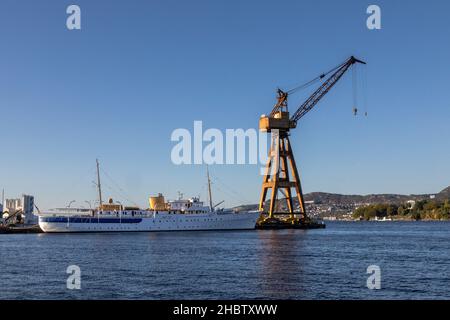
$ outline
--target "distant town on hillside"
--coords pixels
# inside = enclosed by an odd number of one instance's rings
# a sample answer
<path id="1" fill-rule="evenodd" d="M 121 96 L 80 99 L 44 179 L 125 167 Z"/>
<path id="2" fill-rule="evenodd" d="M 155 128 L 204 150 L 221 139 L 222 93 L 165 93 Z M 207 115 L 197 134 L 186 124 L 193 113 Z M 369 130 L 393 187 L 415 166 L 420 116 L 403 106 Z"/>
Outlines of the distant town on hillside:
<path id="1" fill-rule="evenodd" d="M 399 207 L 405 208 L 400 212 L 405 214 L 412 213 L 417 214 L 412 216 L 418 218 L 417 211 L 412 211 L 416 206 L 423 207 L 427 202 L 430 210 L 437 210 L 441 207 L 444 208 L 444 204 L 449 202 L 450 196 L 450 186 L 435 194 L 421 194 L 413 195 L 391 194 L 350 195 L 337 194 L 320 192 L 314 192 L 305 194 L 305 203 L 307 212 L 309 216 L 316 218 L 352 220 L 356 219 L 355 212 L 358 208 L 373 208 L 378 205 L 379 212 L 374 212 L 375 216 L 383 216 L 386 208 L 391 208 L 397 215 Z M 256 204 L 238 206 L 232 209 L 237 211 L 252 210 L 258 210 L 258 205 Z M 287 204 L 285 199 L 281 199 L 277 201 L 278 210 L 287 210 Z M 294 198 L 294 206 L 298 209 L 298 201 Z M 444 218 L 447 211 L 444 211 Z"/>

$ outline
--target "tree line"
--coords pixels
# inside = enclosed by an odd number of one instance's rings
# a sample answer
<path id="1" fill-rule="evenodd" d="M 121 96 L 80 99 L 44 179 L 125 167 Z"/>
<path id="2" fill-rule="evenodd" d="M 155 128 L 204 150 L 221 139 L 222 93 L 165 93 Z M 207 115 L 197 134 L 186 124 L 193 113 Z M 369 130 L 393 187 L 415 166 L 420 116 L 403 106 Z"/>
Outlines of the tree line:
<path id="1" fill-rule="evenodd" d="M 424 200 L 420 201 L 416 201 L 413 206 L 409 203 L 400 205 L 390 204 L 373 204 L 357 208 L 353 213 L 353 218 L 358 219 L 358 218 L 366 220 L 374 219 L 375 217 L 380 218 L 388 217 L 398 218 L 403 217 L 418 220 L 424 219 L 443 220 L 450 219 L 450 200 L 441 201 L 429 200 Z"/>

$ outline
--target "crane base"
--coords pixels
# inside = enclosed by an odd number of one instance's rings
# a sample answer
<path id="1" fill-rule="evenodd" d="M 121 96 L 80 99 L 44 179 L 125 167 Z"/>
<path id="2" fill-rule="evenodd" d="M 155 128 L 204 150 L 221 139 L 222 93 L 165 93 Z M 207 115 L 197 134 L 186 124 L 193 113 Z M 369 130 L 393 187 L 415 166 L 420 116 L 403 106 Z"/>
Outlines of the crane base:
<path id="1" fill-rule="evenodd" d="M 308 219 L 288 218 L 267 218 L 261 217 L 257 222 L 256 229 L 288 229 L 321 229 L 326 228 L 325 223 Z"/>

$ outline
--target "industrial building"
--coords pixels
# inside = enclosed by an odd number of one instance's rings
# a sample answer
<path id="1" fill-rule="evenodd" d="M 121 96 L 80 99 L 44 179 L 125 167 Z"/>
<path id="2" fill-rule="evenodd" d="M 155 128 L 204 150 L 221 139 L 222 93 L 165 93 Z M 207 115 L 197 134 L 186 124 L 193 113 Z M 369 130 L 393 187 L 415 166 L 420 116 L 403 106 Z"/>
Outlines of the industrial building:
<path id="1" fill-rule="evenodd" d="M 37 216 L 34 215 L 34 196 L 30 195 L 23 194 L 20 198 L 10 199 L 5 199 L 2 205 L 3 218 L 5 219 L 5 214 L 7 214 L 6 217 L 10 217 L 13 218 L 12 215 L 16 215 L 20 213 L 24 224 L 37 224 Z"/>

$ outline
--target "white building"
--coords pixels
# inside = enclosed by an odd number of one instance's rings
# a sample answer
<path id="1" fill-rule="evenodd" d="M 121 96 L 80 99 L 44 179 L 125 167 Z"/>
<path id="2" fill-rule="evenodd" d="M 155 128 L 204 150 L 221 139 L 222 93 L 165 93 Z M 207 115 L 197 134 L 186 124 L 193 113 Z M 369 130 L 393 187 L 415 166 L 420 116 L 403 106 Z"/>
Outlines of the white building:
<path id="1" fill-rule="evenodd" d="M 34 196 L 28 195 L 23 194 L 21 198 L 15 199 L 5 199 L 4 207 L 3 211 L 12 214 L 19 210 L 23 212 L 24 218 L 24 224 L 33 224 L 37 223 L 37 217 L 33 214 L 34 210 Z"/>
<path id="2" fill-rule="evenodd" d="M 407 206 L 408 204 L 408 209 L 414 209 L 415 205 L 416 205 L 416 201 L 414 200 L 410 200 L 406 201 Z"/>
<path id="3" fill-rule="evenodd" d="M 10 212 L 8 213 L 13 213 L 18 210 L 21 210 L 22 208 L 21 203 L 21 199 L 5 199 L 5 211 Z"/>

